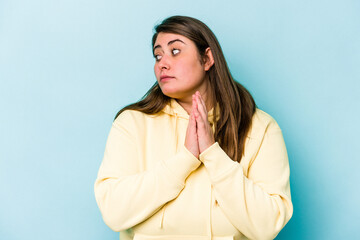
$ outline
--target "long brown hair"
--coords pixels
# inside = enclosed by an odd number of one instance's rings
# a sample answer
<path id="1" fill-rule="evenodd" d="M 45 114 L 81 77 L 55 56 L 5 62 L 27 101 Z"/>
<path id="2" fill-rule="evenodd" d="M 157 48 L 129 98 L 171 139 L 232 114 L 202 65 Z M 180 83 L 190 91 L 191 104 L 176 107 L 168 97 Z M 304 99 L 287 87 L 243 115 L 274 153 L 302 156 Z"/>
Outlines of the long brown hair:
<path id="1" fill-rule="evenodd" d="M 152 39 L 152 45 L 153 47 L 157 38 L 159 32 L 179 34 L 186 37 L 194 42 L 202 59 L 206 57 L 205 50 L 210 47 L 214 60 L 214 64 L 206 73 L 210 83 L 210 94 L 214 111 L 213 120 L 215 127 L 215 131 L 214 135 L 215 139 L 230 158 L 240 163 L 241 158 L 244 153 L 245 141 L 252 122 L 252 117 L 256 109 L 256 105 L 254 100 L 250 93 L 239 83 L 234 80 L 230 72 L 221 48 L 216 37 L 210 29 L 202 22 L 194 18 L 183 16 L 173 16 L 166 19 L 160 24 L 155 27 L 155 32 Z M 115 118 L 125 110 L 136 110 L 148 114 L 155 114 L 161 111 L 169 102 L 170 98 L 163 94 L 157 82 L 156 82 L 143 97 L 140 101 L 129 105 L 120 110 L 117 114 Z M 219 104 L 219 109 L 217 109 L 217 104 Z M 220 116 L 215 116 L 217 112 Z"/>

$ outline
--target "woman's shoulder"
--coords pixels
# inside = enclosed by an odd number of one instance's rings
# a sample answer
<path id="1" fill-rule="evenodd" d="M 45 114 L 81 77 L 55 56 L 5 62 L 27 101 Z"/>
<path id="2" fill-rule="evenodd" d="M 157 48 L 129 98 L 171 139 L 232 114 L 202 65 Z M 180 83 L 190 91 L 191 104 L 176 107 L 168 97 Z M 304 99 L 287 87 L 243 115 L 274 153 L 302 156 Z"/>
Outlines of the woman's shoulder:
<path id="1" fill-rule="evenodd" d="M 263 135 L 265 132 L 281 130 L 278 124 L 274 118 L 269 114 L 266 112 L 258 108 L 256 108 L 256 110 L 254 114 L 252 119 L 251 134 L 253 136 L 259 135 Z"/>
<path id="2" fill-rule="evenodd" d="M 152 114 L 147 114 L 143 112 L 136 110 L 127 109 L 127 110 L 122 111 L 116 118 L 113 123 L 113 125 L 117 126 L 122 125 L 122 126 L 137 125 L 142 125 L 147 121 L 159 115 L 161 113 L 150 115 Z"/>
<path id="3" fill-rule="evenodd" d="M 257 107 L 253 116 L 253 120 L 258 122 L 264 125 L 268 125 L 270 123 L 276 123 L 276 121 L 273 116 L 272 116 L 268 113 L 261 109 L 258 108 Z"/>
<path id="4" fill-rule="evenodd" d="M 118 122 L 127 121 L 136 118 L 141 118 L 145 117 L 146 114 L 140 111 L 128 109 L 123 111 L 115 118 L 114 122 Z"/>

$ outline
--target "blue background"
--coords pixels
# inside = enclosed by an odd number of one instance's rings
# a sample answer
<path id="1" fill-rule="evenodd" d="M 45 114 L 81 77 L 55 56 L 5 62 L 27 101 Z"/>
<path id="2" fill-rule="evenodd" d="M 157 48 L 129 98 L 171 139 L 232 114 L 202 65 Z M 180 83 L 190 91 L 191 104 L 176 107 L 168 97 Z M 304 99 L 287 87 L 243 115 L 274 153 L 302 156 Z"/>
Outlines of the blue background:
<path id="1" fill-rule="evenodd" d="M 286 0 L 268 1 L 218 1 L 200 0 L 164 1 L 66 0 L 60 1 L 38 0 L 27 1 L 15 0 L 0 0 L 0 190 L 0 238 L 5 240 L 20 239 L 118 239 L 118 233 L 112 232 L 103 222 L 93 194 L 93 186 L 102 158 L 107 136 L 114 116 L 120 108 L 139 99 L 155 81 L 151 48 L 151 39 L 154 25 L 166 17 L 177 14 L 193 16 L 205 22 L 218 37 L 234 77 L 249 89 L 260 108 L 272 115 L 278 122 L 283 131 L 288 150 L 291 169 L 291 187 L 295 215 L 276 239 L 352 239 L 357 236 L 360 223 L 359 159 L 360 27 L 360 2 L 355 0 L 290 1 Z"/>

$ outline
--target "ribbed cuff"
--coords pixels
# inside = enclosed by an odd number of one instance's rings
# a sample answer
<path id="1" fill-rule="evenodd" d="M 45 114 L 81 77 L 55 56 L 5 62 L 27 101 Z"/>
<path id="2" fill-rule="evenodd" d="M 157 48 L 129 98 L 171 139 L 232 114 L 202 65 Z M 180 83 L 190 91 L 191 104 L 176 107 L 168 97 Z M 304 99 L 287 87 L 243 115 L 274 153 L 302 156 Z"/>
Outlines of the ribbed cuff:
<path id="1" fill-rule="evenodd" d="M 163 162 L 165 166 L 171 173 L 174 176 L 183 184 L 184 184 L 185 180 L 189 175 L 191 172 L 198 168 L 201 164 L 201 163 L 191 152 L 187 150 L 185 146 L 184 146 L 182 147 L 181 147 L 179 152 L 173 157 Z"/>
<path id="2" fill-rule="evenodd" d="M 203 162 L 207 170 L 212 181 L 215 181 L 220 178 L 234 167 L 239 163 L 233 161 L 220 146 L 217 141 L 215 143 L 201 153 L 199 157 L 201 162 Z"/>

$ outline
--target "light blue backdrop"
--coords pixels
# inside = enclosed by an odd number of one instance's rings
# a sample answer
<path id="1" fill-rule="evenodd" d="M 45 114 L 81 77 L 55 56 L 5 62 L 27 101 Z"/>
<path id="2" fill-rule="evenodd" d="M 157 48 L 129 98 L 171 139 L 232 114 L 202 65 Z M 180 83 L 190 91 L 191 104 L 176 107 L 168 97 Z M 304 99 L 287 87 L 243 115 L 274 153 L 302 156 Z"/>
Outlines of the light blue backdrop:
<path id="1" fill-rule="evenodd" d="M 118 234 L 111 231 L 103 222 L 93 194 L 93 184 L 101 162 L 107 136 L 114 116 L 121 107 L 139 99 L 155 81 L 150 43 L 153 26 L 167 16 L 177 14 L 193 16 L 205 22 L 216 34 L 222 46 L 233 75 L 251 91 L 259 107 L 273 116 L 282 128 L 288 150 L 291 169 L 291 184 L 294 209 L 294 216 L 277 239 L 355 239 L 360 223 L 360 197 L 358 172 L 360 167 L 359 149 L 360 39 L 360 2 L 355 0 L 291 1 L 286 0 L 268 1 L 194 1 L 190 0 L 174 1 L 65 0 L 61 1 L 37 0 L 28 1 L 14 0 L 0 0 L 0 180 L 0 238 L 5 240 L 66 239 L 118 239 Z"/>

